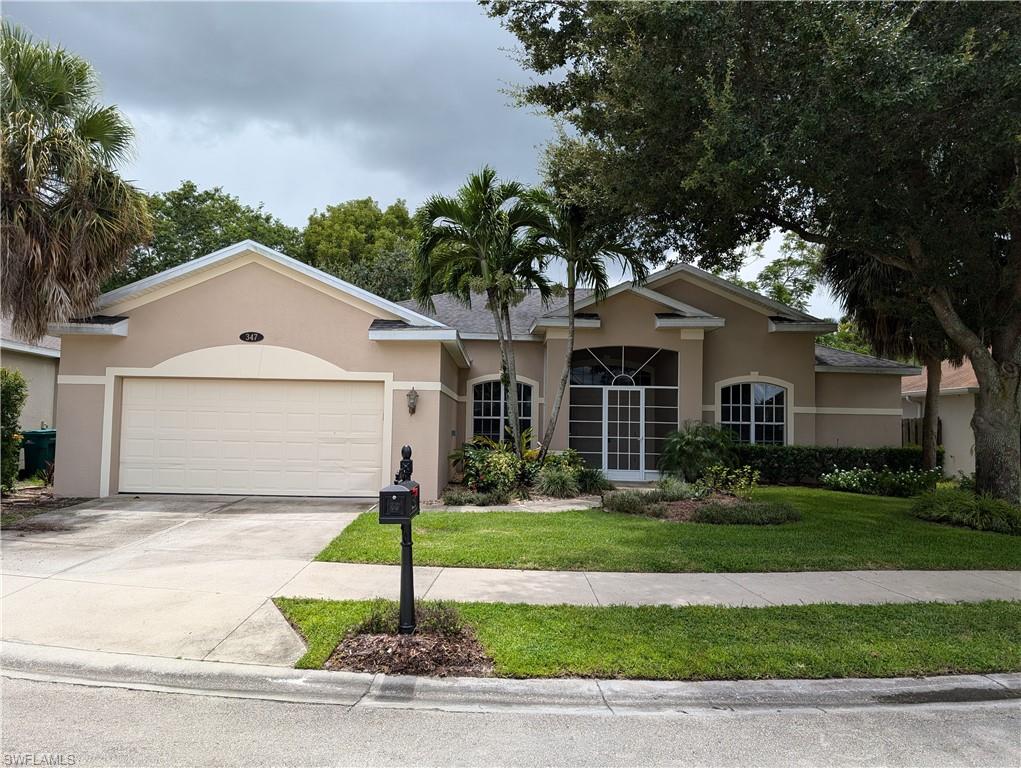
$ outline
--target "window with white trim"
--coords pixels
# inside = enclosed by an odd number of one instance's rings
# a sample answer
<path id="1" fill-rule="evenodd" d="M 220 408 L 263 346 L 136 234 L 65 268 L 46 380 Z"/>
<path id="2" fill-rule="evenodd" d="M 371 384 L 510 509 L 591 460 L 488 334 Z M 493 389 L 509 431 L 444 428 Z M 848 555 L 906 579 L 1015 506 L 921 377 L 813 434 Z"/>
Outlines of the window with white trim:
<path id="1" fill-rule="evenodd" d="M 774 384 L 763 382 L 743 382 L 722 387 L 720 391 L 721 415 L 720 424 L 732 431 L 736 440 L 743 443 L 785 445 L 786 405 L 786 389 Z"/>
<path id="2" fill-rule="evenodd" d="M 503 383 L 499 380 L 478 383 L 473 386 L 473 421 L 472 430 L 474 436 L 484 436 L 498 442 L 509 440 L 508 421 L 508 408 Z M 518 382 L 518 393 L 519 423 L 521 432 L 532 427 L 532 386 Z"/>

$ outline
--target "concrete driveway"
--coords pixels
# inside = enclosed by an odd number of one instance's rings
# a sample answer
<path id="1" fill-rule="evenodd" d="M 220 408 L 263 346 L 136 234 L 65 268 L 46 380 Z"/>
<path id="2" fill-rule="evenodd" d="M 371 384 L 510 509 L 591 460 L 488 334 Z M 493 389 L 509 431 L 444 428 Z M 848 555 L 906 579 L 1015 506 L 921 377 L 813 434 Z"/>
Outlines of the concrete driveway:
<path id="1" fill-rule="evenodd" d="M 295 578 L 321 549 L 372 502 L 339 499 L 199 496 L 118 496 L 46 513 L 0 533 L 0 613 L 3 640 L 54 646 L 160 656 L 291 666 L 305 650 L 302 642 L 268 599 Z"/>

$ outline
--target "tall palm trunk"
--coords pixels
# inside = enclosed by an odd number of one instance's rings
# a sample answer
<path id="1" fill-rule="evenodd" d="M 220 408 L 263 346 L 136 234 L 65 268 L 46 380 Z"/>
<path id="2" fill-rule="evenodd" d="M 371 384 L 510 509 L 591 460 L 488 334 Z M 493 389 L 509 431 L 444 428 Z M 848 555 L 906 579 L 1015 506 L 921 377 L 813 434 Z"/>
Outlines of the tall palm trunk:
<path id="1" fill-rule="evenodd" d="M 507 379 L 506 387 L 507 415 L 515 452 L 519 457 L 523 457 L 523 449 L 521 437 L 516 369 L 516 361 L 513 346 L 513 336 L 510 315 L 509 306 L 505 301 L 501 309 L 505 325 L 504 334 L 506 340 L 507 352 L 505 356 L 507 365 L 506 369 Z"/>
<path id="2" fill-rule="evenodd" d="M 568 330 L 563 368 L 554 401 L 548 417 L 539 456 L 539 464 L 543 462 L 550 448 L 554 435 L 565 392 L 569 381 L 575 338 L 576 273 L 573 261 L 567 261 L 567 296 Z"/>
<path id="3" fill-rule="evenodd" d="M 504 310 L 498 297 L 498 292 L 494 289 L 487 289 L 487 300 L 495 325 L 501 361 L 501 384 L 505 387 L 508 409 L 507 419 L 510 423 L 515 452 L 520 455 L 520 441 L 518 433 L 518 423 L 517 416 L 518 408 L 516 392 L 516 374 L 512 344 L 512 340 L 509 333 L 509 321 L 506 328 L 503 321 Z M 504 435 L 499 435 L 501 441 Z"/>
<path id="4" fill-rule="evenodd" d="M 938 465 L 937 456 L 937 445 L 939 414 L 939 397 L 941 382 L 941 359 L 934 357 L 928 357 L 923 361 L 926 369 L 927 384 L 924 404 L 922 428 L 922 463 L 924 470 L 936 469 Z"/>

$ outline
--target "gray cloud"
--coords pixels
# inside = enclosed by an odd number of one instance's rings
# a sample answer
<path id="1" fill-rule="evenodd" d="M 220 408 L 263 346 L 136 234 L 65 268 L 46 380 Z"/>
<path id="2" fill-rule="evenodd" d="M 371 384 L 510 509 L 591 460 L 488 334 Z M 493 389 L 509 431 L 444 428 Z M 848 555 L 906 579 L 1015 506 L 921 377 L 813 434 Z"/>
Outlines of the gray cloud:
<path id="1" fill-rule="evenodd" d="M 5 15 L 40 37 L 59 43 L 89 59 L 101 73 L 105 99 L 120 104 L 139 129 L 139 157 L 135 167 L 142 185 L 152 189 L 155 179 L 145 178 L 148 166 L 168 167 L 167 157 L 147 160 L 146 154 L 174 151 L 204 167 L 177 169 L 181 178 L 203 177 L 216 169 L 216 147 L 237 164 L 239 148 L 249 144 L 248 162 L 280 165 L 282 158 L 270 157 L 280 148 L 292 153 L 304 146 L 310 156 L 295 159 L 295 165 L 337 162 L 336 175 L 371 176 L 379 186 L 385 176 L 395 185 L 388 197 L 408 197 L 412 203 L 431 191 L 450 191 L 469 171 L 489 162 L 504 176 L 534 181 L 537 149 L 553 133 L 548 120 L 512 106 L 502 89 L 527 77 L 505 52 L 515 41 L 475 4 L 290 3 L 6 3 Z M 309 188 L 307 210 L 333 201 Z M 286 141 L 252 142 L 252 127 Z M 299 178 L 287 195 L 304 194 Z M 224 186 L 237 169 L 223 167 Z M 248 200 L 252 190 L 230 189 Z"/>

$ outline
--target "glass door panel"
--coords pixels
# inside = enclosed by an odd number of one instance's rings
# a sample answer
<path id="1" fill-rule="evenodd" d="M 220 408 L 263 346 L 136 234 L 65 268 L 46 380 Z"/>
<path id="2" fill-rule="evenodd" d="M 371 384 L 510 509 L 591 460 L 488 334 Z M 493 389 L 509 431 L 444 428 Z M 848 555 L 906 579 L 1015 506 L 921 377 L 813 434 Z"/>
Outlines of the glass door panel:
<path id="1" fill-rule="evenodd" d="M 642 416 L 643 410 L 644 390 L 637 388 L 606 388 L 605 413 L 606 432 L 604 465 L 608 476 L 615 479 L 642 479 L 644 467 L 644 453 L 642 448 L 644 435 L 643 420 Z"/>

